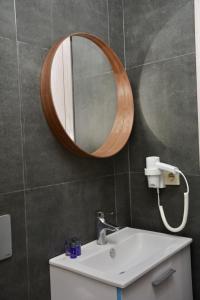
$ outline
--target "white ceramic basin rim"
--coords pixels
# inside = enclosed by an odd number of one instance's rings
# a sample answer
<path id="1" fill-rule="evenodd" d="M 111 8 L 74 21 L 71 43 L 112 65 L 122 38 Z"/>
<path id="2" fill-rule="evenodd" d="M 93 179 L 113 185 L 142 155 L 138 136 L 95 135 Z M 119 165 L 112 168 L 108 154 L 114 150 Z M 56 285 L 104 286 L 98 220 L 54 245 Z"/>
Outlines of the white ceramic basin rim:
<path id="1" fill-rule="evenodd" d="M 171 256 L 187 246 L 192 242 L 192 239 L 143 230 L 126 227 L 123 229 L 108 236 L 108 243 L 105 245 L 97 245 L 96 241 L 87 244 L 82 247 L 82 255 L 76 259 L 71 259 L 63 254 L 50 260 L 50 265 L 78 273 L 84 275 L 111 285 L 123 288 L 127 286 Z"/>

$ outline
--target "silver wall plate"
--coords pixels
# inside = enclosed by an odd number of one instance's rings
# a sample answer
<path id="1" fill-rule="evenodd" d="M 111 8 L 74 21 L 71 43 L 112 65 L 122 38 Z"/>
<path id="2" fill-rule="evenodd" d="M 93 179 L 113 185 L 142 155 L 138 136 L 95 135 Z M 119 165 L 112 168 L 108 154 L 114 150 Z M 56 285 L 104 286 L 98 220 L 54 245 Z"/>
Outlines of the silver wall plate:
<path id="1" fill-rule="evenodd" d="M 12 256 L 12 249 L 11 224 L 11 219 L 10 215 L 6 214 L 8 215 L 1 215 L 0 218 L 0 261 L 8 258 Z"/>

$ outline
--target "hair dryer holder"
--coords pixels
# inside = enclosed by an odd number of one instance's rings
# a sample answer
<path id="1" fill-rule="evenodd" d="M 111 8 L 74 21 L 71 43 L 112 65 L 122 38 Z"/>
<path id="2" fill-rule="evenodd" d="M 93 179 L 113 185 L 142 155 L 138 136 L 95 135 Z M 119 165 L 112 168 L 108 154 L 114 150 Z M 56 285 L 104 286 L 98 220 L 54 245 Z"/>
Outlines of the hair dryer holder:
<path id="1" fill-rule="evenodd" d="M 168 164 L 162 163 L 160 162 L 160 158 L 156 156 L 151 156 L 153 157 L 148 157 L 146 158 L 146 162 L 145 175 L 147 176 L 148 180 L 148 184 L 149 188 L 153 188 L 157 189 L 158 203 L 158 205 L 161 217 L 164 224 L 167 229 L 172 232 L 178 232 L 182 230 L 185 226 L 187 221 L 188 216 L 189 198 L 189 187 L 188 182 L 184 174 L 176 167 Z M 175 228 L 170 226 L 167 221 L 165 216 L 163 207 L 160 203 L 159 189 L 161 188 L 165 188 L 166 186 L 164 180 L 164 178 L 163 171 L 167 171 L 172 173 L 174 174 L 178 173 L 182 176 L 185 181 L 187 189 L 187 190 L 184 194 L 184 208 L 183 217 L 181 225 Z"/>

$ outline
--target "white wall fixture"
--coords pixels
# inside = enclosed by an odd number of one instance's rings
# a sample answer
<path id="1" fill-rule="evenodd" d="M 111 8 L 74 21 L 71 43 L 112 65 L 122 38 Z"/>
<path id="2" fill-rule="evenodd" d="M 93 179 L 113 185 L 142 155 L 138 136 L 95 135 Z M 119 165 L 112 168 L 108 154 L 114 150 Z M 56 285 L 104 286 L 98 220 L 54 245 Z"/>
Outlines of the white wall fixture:
<path id="1" fill-rule="evenodd" d="M 177 185 L 176 186 L 178 185 L 179 187 L 180 183 L 180 174 L 178 173 L 174 174 L 170 172 L 166 171 L 163 171 L 165 185 L 175 185 L 173 186 Z"/>
<path id="2" fill-rule="evenodd" d="M 198 113 L 198 118 L 199 136 L 199 144 L 200 142 L 200 2 L 199 0 L 195 0 L 194 2 L 195 14 L 195 36 L 196 54 L 196 66 L 197 84 L 197 95 Z M 199 146 L 199 152 L 200 150 L 200 144 Z M 200 155 L 199 156 L 200 158 Z"/>
<path id="3" fill-rule="evenodd" d="M 11 223 L 11 219 L 10 215 L 6 214 L 7 215 L 1 215 L 0 218 L 0 261 L 3 260 L 7 259 L 12 256 L 12 240 Z"/>
<path id="4" fill-rule="evenodd" d="M 178 232 L 182 230 L 185 226 L 187 222 L 188 217 L 189 201 L 189 187 L 188 182 L 185 176 L 177 167 L 164 163 L 160 162 L 160 158 L 156 156 L 146 157 L 146 162 L 145 175 L 147 176 L 148 180 L 148 184 L 149 188 L 154 188 L 157 190 L 158 204 L 159 209 L 162 221 L 167 229 L 172 232 Z M 163 207 L 160 203 L 160 196 L 159 189 L 161 188 L 165 188 L 166 186 L 164 178 L 164 171 L 171 172 L 169 173 L 176 174 L 180 174 L 183 178 L 185 182 L 187 190 L 184 194 L 184 209 L 182 223 L 177 227 L 171 227 L 168 223 L 166 219 Z"/>

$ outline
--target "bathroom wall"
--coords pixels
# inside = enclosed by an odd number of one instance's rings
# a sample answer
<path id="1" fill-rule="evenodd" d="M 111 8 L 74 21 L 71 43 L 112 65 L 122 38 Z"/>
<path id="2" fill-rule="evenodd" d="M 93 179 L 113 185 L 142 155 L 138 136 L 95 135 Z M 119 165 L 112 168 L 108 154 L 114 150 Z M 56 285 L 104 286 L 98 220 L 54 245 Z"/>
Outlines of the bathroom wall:
<path id="1" fill-rule="evenodd" d="M 195 51 L 194 10 L 193 0 L 158 0 L 148 1 L 124 0 L 125 51 L 126 55 L 126 66 L 135 97 L 135 124 L 129 145 L 130 149 L 131 204 L 132 208 L 132 226 L 156 231 L 167 232 L 162 223 L 157 205 L 156 191 L 148 189 L 146 179 L 144 175 L 145 156 L 158 155 L 165 162 L 176 165 L 186 174 L 190 185 L 190 206 L 188 223 L 181 235 L 189 236 L 194 239 L 192 246 L 192 266 L 194 293 L 195 299 L 200 299 L 200 262 L 199 258 L 200 250 L 200 238 L 199 234 L 200 222 L 200 177 L 198 139 L 198 122 L 197 109 Z M 161 198 L 168 220 L 172 226 L 178 226 L 182 220 L 184 183 L 179 187 L 169 187 L 161 192 Z"/>
<path id="2" fill-rule="evenodd" d="M 127 147 L 120 154 L 113 158 L 100 160 L 79 158 L 68 152 L 59 144 L 50 131 L 44 118 L 41 108 L 39 90 L 39 79 L 43 60 L 52 43 L 61 37 L 77 31 L 86 31 L 97 35 L 109 43 L 124 61 L 123 18 L 122 2 L 117 0 L 86 1 L 76 0 L 2 0 L 0 4 L 0 152 L 0 214 L 11 214 L 13 239 L 13 257 L 5 261 L 0 262 L 0 300 L 50 300 L 48 259 L 63 252 L 63 243 L 66 238 L 77 234 L 84 243 L 95 239 L 95 212 L 100 209 L 109 212 L 115 210 L 115 218 L 108 217 L 108 221 L 116 222 L 120 225 L 130 225 L 129 174 Z"/>
<path id="3" fill-rule="evenodd" d="M 63 240 L 70 235 L 79 235 L 84 243 L 95 238 L 95 210 L 116 211 L 115 219 L 108 220 L 124 225 L 166 232 L 159 215 L 155 190 L 148 189 L 143 170 L 145 166 L 145 157 L 151 155 L 159 155 L 163 161 L 179 166 L 187 175 L 191 189 L 189 221 L 181 235 L 193 237 L 192 254 L 193 280 L 195 299 L 199 299 L 200 295 L 199 226 L 200 171 L 199 167 L 195 56 L 193 0 L 100 0 L 31 0 L 8 0 L 0 2 L 0 174 L 0 214 L 10 213 L 12 218 L 13 240 L 13 258 L 0 263 L 0 300 L 16 299 L 41 300 L 50 300 L 48 259 L 63 252 Z M 61 37 L 75 31 L 86 31 L 96 34 L 109 43 L 125 64 L 133 89 L 135 101 L 135 125 L 128 145 L 114 158 L 103 160 L 80 159 L 62 148 L 49 130 L 41 109 L 39 91 L 39 76 L 44 57 L 52 43 Z M 169 222 L 175 226 L 181 221 L 182 216 L 184 184 L 180 187 L 169 187 L 160 194 Z"/>

